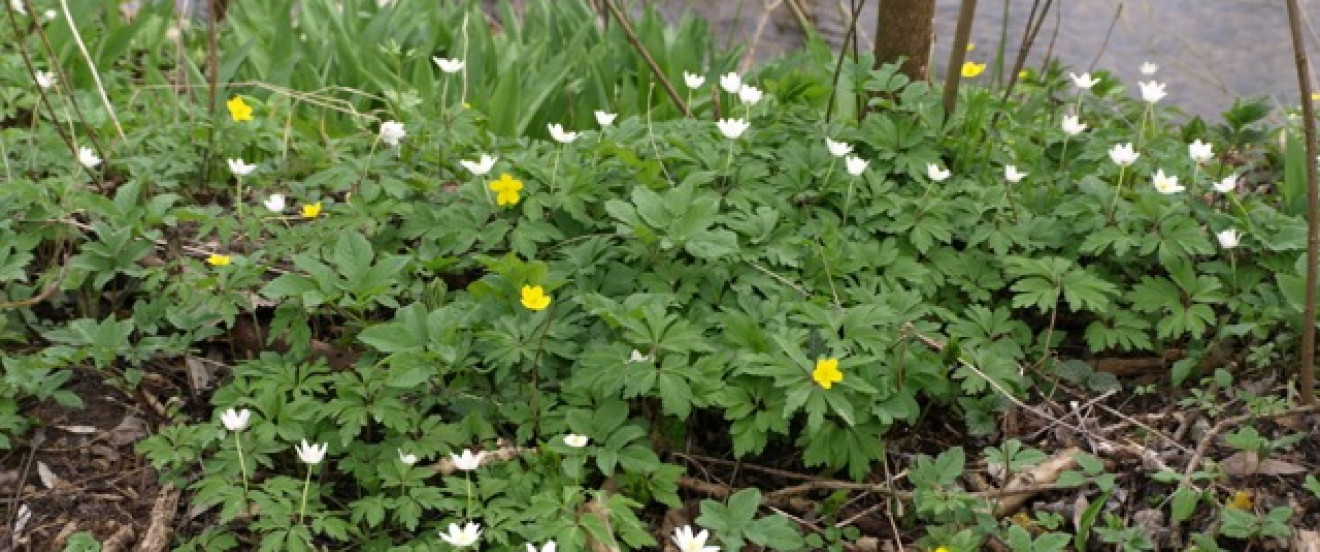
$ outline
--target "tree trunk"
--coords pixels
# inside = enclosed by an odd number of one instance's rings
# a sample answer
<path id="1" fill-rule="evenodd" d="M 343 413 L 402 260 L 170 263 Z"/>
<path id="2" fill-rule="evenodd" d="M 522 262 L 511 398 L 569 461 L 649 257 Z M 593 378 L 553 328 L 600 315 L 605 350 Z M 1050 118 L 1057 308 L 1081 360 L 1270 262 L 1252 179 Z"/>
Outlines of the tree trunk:
<path id="1" fill-rule="evenodd" d="M 930 69 L 930 55 L 934 32 L 935 0 L 881 0 L 877 12 L 877 38 L 874 51 L 877 66 L 884 63 L 895 62 L 900 58 L 905 58 L 900 70 L 913 81 L 928 80 Z"/>

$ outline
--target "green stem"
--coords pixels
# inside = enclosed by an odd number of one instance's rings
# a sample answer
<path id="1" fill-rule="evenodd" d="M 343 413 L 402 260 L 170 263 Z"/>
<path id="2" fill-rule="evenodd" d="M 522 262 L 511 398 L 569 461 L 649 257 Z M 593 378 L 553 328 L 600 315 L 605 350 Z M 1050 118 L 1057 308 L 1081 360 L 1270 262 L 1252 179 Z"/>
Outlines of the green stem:
<path id="1" fill-rule="evenodd" d="M 235 175 L 236 185 L 236 194 L 234 200 L 235 205 L 238 218 L 242 220 L 244 213 L 244 203 L 243 196 L 242 177 Z"/>
<path id="2" fill-rule="evenodd" d="M 846 226 L 850 209 L 850 205 L 853 197 L 855 182 L 855 178 L 849 181 L 848 191 L 846 195 L 844 209 L 843 209 L 841 225 Z"/>
<path id="3" fill-rule="evenodd" d="M 725 173 L 728 173 L 731 167 L 731 163 L 733 154 L 734 144 L 732 139 L 730 142 L 726 159 L 726 166 L 724 170 Z M 731 181 L 733 179 L 730 177 Z"/>
<path id="4" fill-rule="evenodd" d="M 234 436 L 238 458 L 240 465 L 241 478 L 244 486 L 245 496 L 250 493 L 248 479 L 246 475 L 246 471 L 245 461 L 241 445 L 240 434 L 237 432 L 233 432 Z"/>
<path id="5" fill-rule="evenodd" d="M 1116 211 L 1116 206 L 1122 193 L 1124 176 L 1127 165 L 1120 165 L 1120 172 L 1115 192 L 1115 195 L 1107 218 L 1112 222 Z"/>
<path id="6" fill-rule="evenodd" d="M 1071 135 L 1065 134 L 1065 139 L 1063 143 L 1058 172 L 1063 173 L 1064 167 L 1067 159 L 1066 155 L 1069 142 Z M 1065 173 L 1065 179 L 1067 176 Z"/>
<path id="7" fill-rule="evenodd" d="M 307 496 L 310 484 L 310 479 L 312 472 L 312 467 L 310 464 L 307 469 L 307 474 L 305 479 L 304 488 L 301 495 L 300 508 L 299 512 L 298 523 L 302 525 L 305 514 Z"/>
<path id="8" fill-rule="evenodd" d="M 550 185 L 550 190 L 552 198 L 555 194 L 557 177 L 557 172 L 561 153 L 563 149 L 563 145 L 561 144 L 559 149 L 556 150 L 552 173 L 552 179 Z"/>

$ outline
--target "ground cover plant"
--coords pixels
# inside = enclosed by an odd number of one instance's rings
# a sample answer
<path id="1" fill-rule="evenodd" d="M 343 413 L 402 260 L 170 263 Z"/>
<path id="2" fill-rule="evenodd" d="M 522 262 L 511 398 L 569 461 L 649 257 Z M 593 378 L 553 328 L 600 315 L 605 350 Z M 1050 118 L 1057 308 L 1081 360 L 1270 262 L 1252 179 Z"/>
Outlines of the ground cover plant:
<path id="1" fill-rule="evenodd" d="M 649 12 L 638 26 L 642 43 L 693 115 L 672 102 L 618 25 L 603 29 L 586 2 L 541 3 L 521 16 L 461 2 L 428 11 L 411 2 L 234 2 L 214 39 L 166 5 L 145 4 L 129 21 L 114 2 L 82 0 L 69 8 L 22 2 L 7 8 L 0 59 L 5 184 L 0 189 L 1 445 L 16 488 L 6 527 L 15 547 L 95 550 L 133 543 L 182 550 L 637 550 L 865 550 L 886 542 L 927 550 L 1237 549 L 1303 538 L 1320 519 L 1317 444 L 1286 376 L 1301 322 L 1306 236 L 1302 149 L 1295 119 L 1270 127 L 1263 103 L 1244 100 L 1216 122 L 1187 119 L 1166 104 L 1157 67 L 1133 87 L 1103 72 L 1078 75 L 1055 65 L 1025 71 L 1012 94 L 976 83 L 985 66 L 970 62 L 956 112 L 945 112 L 938 89 L 863 56 L 840 62 L 820 43 L 777 62 L 740 73 L 692 21 L 675 31 Z M 109 526 L 54 523 L 73 500 L 99 495 L 60 451 L 81 450 L 88 462 L 122 466 L 148 494 L 144 508 L 105 511 L 150 523 Z M 123 421 L 76 414 L 131 402 Z"/>

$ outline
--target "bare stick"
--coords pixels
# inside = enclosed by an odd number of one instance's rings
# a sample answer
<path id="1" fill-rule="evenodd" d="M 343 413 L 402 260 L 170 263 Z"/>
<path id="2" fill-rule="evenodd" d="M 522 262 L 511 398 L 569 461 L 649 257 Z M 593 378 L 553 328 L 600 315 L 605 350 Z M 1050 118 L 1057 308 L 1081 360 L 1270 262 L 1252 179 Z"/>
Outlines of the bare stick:
<path id="1" fill-rule="evenodd" d="M 1317 186 L 1315 109 L 1311 95 L 1309 65 L 1301 28 L 1302 13 L 1296 0 L 1287 0 L 1287 4 L 1292 40 L 1294 49 L 1306 144 L 1306 154 L 1308 202 L 1308 239 L 1305 302 L 1303 318 L 1303 337 L 1300 364 L 1298 371 L 1298 382 L 1301 404 L 1312 405 L 1315 401 L 1315 380 L 1314 371 L 1315 349 L 1316 289 L 1318 274 L 1317 260 L 1320 255 L 1320 221 L 1317 217 L 1318 190 Z"/>
<path id="2" fill-rule="evenodd" d="M 605 0 L 607 7 L 620 25 L 629 41 L 642 57 L 660 82 L 673 102 L 686 117 L 691 118 L 692 114 L 688 107 L 664 74 L 654 59 L 646 49 L 637 36 L 626 16 L 619 8 L 615 0 Z"/>
<path id="3" fill-rule="evenodd" d="M 956 28 L 954 41 L 946 70 L 943 103 L 947 116 L 952 117 L 957 104 L 957 93 L 960 83 L 962 66 L 964 62 L 976 8 L 977 0 L 962 0 Z"/>
<path id="4" fill-rule="evenodd" d="M 36 84 L 36 68 L 26 47 L 26 41 L 18 40 L 19 52 L 32 79 Z M 78 154 L 78 149 L 71 136 L 66 134 L 62 126 L 57 123 L 55 125 L 56 131 L 68 146 L 72 154 L 76 158 Z M 45 91 L 42 87 L 37 86 L 36 90 L 41 101 L 54 119 L 55 110 L 53 104 Z M 11 26 L 17 36 L 22 36 L 14 12 L 14 4 L 10 3 L 5 6 Z M 30 5 L 25 8 L 31 13 L 33 9 Z M 89 173 L 95 178 L 96 174 L 89 169 Z M 65 79 L 61 74 L 59 81 Z"/>
<path id="5" fill-rule="evenodd" d="M 1120 3 L 1117 7 L 1110 24 L 1105 34 L 1101 45 L 1087 70 L 1092 71 L 1097 64 L 1099 60 L 1106 50 L 1115 27 L 1123 12 L 1124 4 Z"/>
<path id="6" fill-rule="evenodd" d="M 109 116 L 112 121 L 121 140 L 125 139 L 125 134 L 115 112 L 114 108 L 108 97 L 96 66 L 85 45 L 77 26 L 74 21 L 66 0 L 60 0 L 60 7 L 76 44 L 89 68 L 97 89 L 100 98 Z"/>

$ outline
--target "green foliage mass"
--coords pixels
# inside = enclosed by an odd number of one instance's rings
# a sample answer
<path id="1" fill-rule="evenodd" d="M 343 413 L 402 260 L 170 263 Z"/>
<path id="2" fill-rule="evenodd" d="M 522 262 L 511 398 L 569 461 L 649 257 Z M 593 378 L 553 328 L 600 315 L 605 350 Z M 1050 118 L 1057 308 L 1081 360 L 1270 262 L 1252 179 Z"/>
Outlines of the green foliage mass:
<path id="1" fill-rule="evenodd" d="M 215 351 L 233 368 L 201 412 L 184 412 L 140 447 L 153 466 L 192 491 L 197 508 L 214 508 L 218 527 L 192 539 L 183 549 L 296 549 L 315 541 L 340 550 L 426 550 L 448 524 L 480 519 L 486 547 L 509 550 L 553 538 L 569 551 L 600 541 L 632 549 L 656 546 L 639 517 L 646 504 L 678 505 L 679 467 L 668 453 L 692 442 L 738 458 L 791 457 L 806 469 L 863 481 L 885 452 L 886 435 L 940 411 L 955 414 L 974 432 L 990 431 L 994 413 L 1034 385 L 1024 366 L 1101 353 L 1188 351 L 1169 381 L 1185 382 L 1200 355 L 1227 344 L 1290 343 L 1298 321 L 1304 225 L 1293 194 L 1260 193 L 1297 154 L 1277 151 L 1245 104 L 1221 127 L 1174 123 L 1175 113 L 1133 101 L 1110 75 L 1091 94 L 1072 91 L 1057 67 L 1031 77 L 1012 96 L 970 85 L 955 113 L 945 113 L 938 91 L 865 58 L 847 61 L 832 92 L 832 55 L 818 45 L 742 77 L 766 93 L 754 106 L 713 88 L 733 57 L 715 54 L 699 23 L 669 30 L 649 11 L 638 26 L 644 42 L 682 92 L 684 70 L 707 76 L 691 118 L 681 118 L 614 25 L 602 32 L 583 2 L 534 3 L 519 26 L 506 8 L 497 29 L 471 4 L 344 2 L 342 15 L 327 1 L 236 2 L 219 40 L 221 96 L 210 107 L 204 83 L 205 37 L 189 30 L 177 46 L 166 39 L 169 11 L 150 7 L 130 23 L 84 0 L 104 31 L 88 36 L 125 135 L 119 140 L 60 21 L 48 24 L 67 83 L 45 108 L 17 55 L 0 57 L 5 184 L 0 190 L 0 301 L 20 301 L 56 285 L 46 308 L 0 310 L 5 376 L 0 382 L 0 448 L 28 427 L 20 405 L 47 399 L 78 403 L 63 386 L 77 372 L 132 388 L 149 370 Z M 760 493 L 745 491 L 702 506 L 700 524 L 716 530 L 720 544 L 794 549 L 806 542 L 783 517 L 757 517 Z M 919 515 L 963 524 L 974 501 L 951 488 L 966 459 L 960 449 L 916 462 Z M 439 473 L 430 465 L 468 447 L 504 454 L 473 473 Z M 292 447 L 300 440 L 329 443 L 329 458 L 309 480 Z M 84 171 L 60 137 L 67 128 L 78 145 L 98 147 L 105 164 Z M 1019 531 L 1008 533 L 1015 550 L 1059 550 L 1066 541 Z M 242 433 L 225 432 L 213 419 L 229 408 L 249 408 L 255 421 Z M 826 148 L 825 139 L 847 142 L 868 166 L 855 176 Z M 513 205 L 497 204 L 488 184 L 505 172 L 523 185 Z M 751 129 L 734 140 L 716 130 L 713 99 Z M 1235 154 L 1197 165 L 1185 148 L 1195 138 Z M 1243 534 L 1278 534 L 1274 515 L 1256 525 L 1226 515 L 1224 524 Z M 236 351 L 238 327 L 266 328 L 260 351 Z M 819 360 L 837 359 L 842 380 L 826 388 L 812 377 Z M 1121 169 L 1106 154 L 1117 143 L 1134 143 L 1142 157 Z M 1150 184 L 1157 169 L 1178 176 L 1186 191 L 1163 195 Z M 582 133 L 569 145 L 541 139 L 547 122 Z M 222 106 L 236 96 L 254 107 L 253 121 L 235 121 Z M 1071 109 L 1092 128 L 1068 137 L 1058 123 Z M 493 173 L 476 176 L 458 161 L 498 156 Z M 408 133 L 396 147 L 378 132 L 385 121 L 401 121 Z M 523 294 L 536 285 L 552 298 L 545 310 L 524 307 Z M 996 454 L 1016 470 L 1039 456 L 1007 448 Z M 445 75 L 431 57 L 465 58 L 466 72 Z M 225 159 L 257 164 L 250 176 L 230 175 Z M 1241 247 L 1221 248 L 1216 232 L 1239 230 Z M 622 114 L 612 126 L 593 123 L 596 108 Z M 262 205 L 274 193 L 291 204 L 277 213 Z M 1242 181 L 1225 194 L 1211 185 L 1236 174 Z M 591 438 L 585 449 L 564 444 L 569 432 Z M 1028 173 L 1020 183 L 1003 178 L 1006 164 Z M 929 166 L 951 170 L 948 180 L 933 179 Z M 58 107 L 76 99 L 83 117 Z"/>

